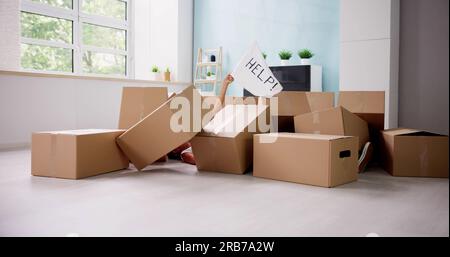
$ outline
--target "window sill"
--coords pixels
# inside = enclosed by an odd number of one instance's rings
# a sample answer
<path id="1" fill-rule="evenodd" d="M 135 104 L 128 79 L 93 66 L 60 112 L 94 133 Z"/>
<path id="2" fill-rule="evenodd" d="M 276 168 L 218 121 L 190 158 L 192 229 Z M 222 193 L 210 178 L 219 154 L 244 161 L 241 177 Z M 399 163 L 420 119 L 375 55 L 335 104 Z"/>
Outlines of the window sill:
<path id="1" fill-rule="evenodd" d="M 150 80 L 141 80 L 131 79 L 123 77 L 116 77 L 97 75 L 79 75 L 56 73 L 48 72 L 22 71 L 4 70 L 0 70 L 0 75 L 7 75 L 24 76 L 35 77 L 58 78 L 68 78 L 72 79 L 95 80 L 109 81 L 126 82 L 149 83 L 156 84 L 160 84 L 168 86 L 172 85 L 183 86 L 188 86 L 194 84 L 191 82 L 181 82 L 173 81 L 173 82 Z"/>

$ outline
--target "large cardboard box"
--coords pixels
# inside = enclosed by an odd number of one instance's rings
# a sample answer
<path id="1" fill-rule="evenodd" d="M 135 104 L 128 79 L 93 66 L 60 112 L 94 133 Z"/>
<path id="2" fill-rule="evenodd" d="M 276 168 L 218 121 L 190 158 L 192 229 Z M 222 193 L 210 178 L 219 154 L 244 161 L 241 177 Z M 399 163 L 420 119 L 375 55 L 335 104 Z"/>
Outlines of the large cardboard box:
<path id="1" fill-rule="evenodd" d="M 385 127 L 385 91 L 340 91 L 339 96 L 338 105 L 343 107 L 368 122 L 370 139 L 374 147 L 375 153 L 373 157 L 373 161 L 378 162 L 381 160 L 381 132 Z"/>
<path id="2" fill-rule="evenodd" d="M 404 129 L 400 128 L 388 130 L 382 132 L 383 138 L 383 166 L 392 176 L 421 177 L 437 177 L 448 178 L 449 172 L 449 151 L 448 136 L 440 135 L 418 130 L 410 129 Z"/>
<path id="3" fill-rule="evenodd" d="M 306 133 L 330 135 L 353 136 L 358 137 L 358 146 L 360 150 L 369 140 L 369 132 L 367 122 L 342 107 L 337 107 L 327 110 L 314 112 L 296 116 L 294 119 L 296 133 Z"/>
<path id="4" fill-rule="evenodd" d="M 340 91 L 339 94 L 338 106 L 342 106 L 351 112 L 357 115 L 363 119 L 368 123 L 369 127 L 379 131 L 384 130 L 385 110 L 385 91 Z"/>
<path id="5" fill-rule="evenodd" d="M 254 156 L 253 175 L 257 177 L 279 180 L 325 187 L 333 187 L 357 180 L 358 139 L 354 137 L 327 135 L 301 134 L 291 133 L 272 133 L 270 134 L 259 134 L 254 136 Z"/>
<path id="6" fill-rule="evenodd" d="M 125 131 L 123 130 L 110 130 L 93 129 L 89 130 L 81 130 L 59 131 L 32 133 L 32 156 L 31 173 L 35 176 L 40 176 L 73 179 L 78 179 L 118 170 L 127 168 L 129 164 L 128 160 L 116 144 L 116 138 Z"/>
<path id="7" fill-rule="evenodd" d="M 198 170 L 220 172 L 238 174 L 243 174 L 248 169 L 252 162 L 253 134 L 259 133 L 258 118 L 264 116 L 268 107 L 261 105 L 226 105 L 222 110 L 218 112 L 212 121 L 205 126 L 205 130 L 192 139 L 191 142 Z"/>
<path id="8" fill-rule="evenodd" d="M 137 169 L 140 170 L 151 164 L 177 147 L 193 138 L 201 129 L 201 124 L 197 123 L 201 116 L 200 107 L 195 105 L 200 105 L 201 97 L 198 91 L 192 85 L 182 92 L 173 97 L 117 138 L 117 141 L 120 147 Z M 171 120 L 178 124 L 187 124 L 187 128 L 184 129 L 171 127 Z M 181 112 L 182 108 L 186 112 Z"/>
<path id="9" fill-rule="evenodd" d="M 278 113 L 277 117 L 278 121 L 278 131 L 283 132 L 294 132 L 294 117 L 298 115 L 327 109 L 334 107 L 334 92 L 307 92 L 287 91 L 283 91 L 276 95 L 278 99 Z"/>
<path id="10" fill-rule="evenodd" d="M 130 128 L 155 110 L 169 99 L 168 91 L 166 87 L 124 87 L 122 91 L 122 97 L 120 113 L 119 120 L 119 129 L 128 129 Z M 163 156 L 155 162 L 167 162 L 167 156 Z M 174 94 L 170 96 L 170 98 L 174 96 Z"/>
<path id="11" fill-rule="evenodd" d="M 128 129 L 134 125 L 156 109 L 168 100 L 168 92 L 166 87 L 124 87 L 122 91 L 122 97 L 120 113 L 119 120 L 119 129 Z"/>

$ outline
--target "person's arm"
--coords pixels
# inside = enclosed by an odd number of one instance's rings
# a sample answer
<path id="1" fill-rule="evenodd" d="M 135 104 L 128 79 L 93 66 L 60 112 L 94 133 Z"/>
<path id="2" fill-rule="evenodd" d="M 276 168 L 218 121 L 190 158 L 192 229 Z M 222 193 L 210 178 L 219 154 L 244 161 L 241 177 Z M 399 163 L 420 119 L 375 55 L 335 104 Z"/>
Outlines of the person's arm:
<path id="1" fill-rule="evenodd" d="M 225 104 L 225 100 L 226 92 L 229 86 L 234 80 L 233 76 L 229 74 L 229 75 L 226 76 L 222 83 L 221 91 L 220 92 L 219 96 L 219 100 L 214 107 L 214 111 L 213 112 L 214 114 L 221 110 L 222 109 L 224 104 Z"/>

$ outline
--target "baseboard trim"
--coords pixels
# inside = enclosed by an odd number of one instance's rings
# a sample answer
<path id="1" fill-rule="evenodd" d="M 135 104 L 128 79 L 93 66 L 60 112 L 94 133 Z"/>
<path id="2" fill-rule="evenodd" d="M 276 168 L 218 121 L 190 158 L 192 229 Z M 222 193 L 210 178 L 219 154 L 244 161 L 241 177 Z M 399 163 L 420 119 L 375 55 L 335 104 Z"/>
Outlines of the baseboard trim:
<path id="1" fill-rule="evenodd" d="M 0 151 L 8 151 L 21 150 L 28 149 L 32 146 L 31 145 L 30 143 L 16 143 L 14 144 L 0 144 Z"/>

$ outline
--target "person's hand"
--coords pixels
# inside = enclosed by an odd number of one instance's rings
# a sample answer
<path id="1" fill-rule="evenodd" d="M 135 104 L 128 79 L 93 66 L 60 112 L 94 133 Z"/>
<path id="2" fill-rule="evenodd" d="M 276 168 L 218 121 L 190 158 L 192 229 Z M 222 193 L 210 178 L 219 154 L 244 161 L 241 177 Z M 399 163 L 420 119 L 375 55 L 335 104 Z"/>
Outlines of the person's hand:
<path id="1" fill-rule="evenodd" d="M 233 76 L 230 74 L 229 74 L 225 77 L 224 81 L 224 85 L 228 85 L 227 86 L 233 82 L 234 80 Z"/>

